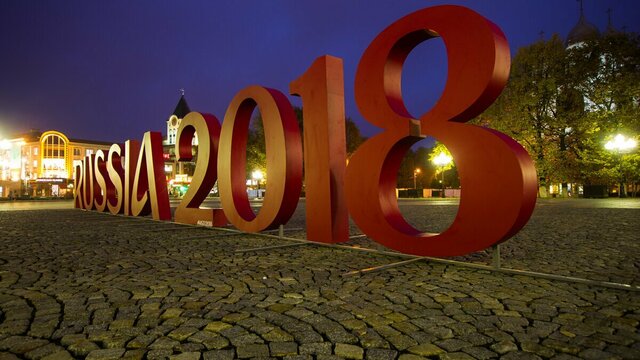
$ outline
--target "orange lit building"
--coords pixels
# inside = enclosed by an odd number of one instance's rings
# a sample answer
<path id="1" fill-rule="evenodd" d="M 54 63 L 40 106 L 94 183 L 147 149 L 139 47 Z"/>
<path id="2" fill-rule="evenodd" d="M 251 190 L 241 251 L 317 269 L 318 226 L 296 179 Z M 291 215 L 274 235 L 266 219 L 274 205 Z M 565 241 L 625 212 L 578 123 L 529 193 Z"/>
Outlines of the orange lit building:
<path id="1" fill-rule="evenodd" d="M 108 151 L 112 142 L 72 139 L 58 131 L 51 130 L 46 132 L 33 131 L 16 138 L 8 140 L 0 140 L 0 197 L 7 198 L 52 197 L 72 197 L 73 191 L 73 173 L 74 165 L 79 164 L 86 156 L 94 153 L 98 150 Z"/>

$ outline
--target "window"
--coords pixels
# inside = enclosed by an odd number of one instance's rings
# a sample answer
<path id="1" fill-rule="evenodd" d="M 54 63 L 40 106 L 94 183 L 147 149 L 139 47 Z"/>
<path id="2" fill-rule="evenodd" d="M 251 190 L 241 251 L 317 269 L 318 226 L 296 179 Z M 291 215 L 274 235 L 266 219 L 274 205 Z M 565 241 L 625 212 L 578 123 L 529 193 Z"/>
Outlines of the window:
<path id="1" fill-rule="evenodd" d="M 81 149 L 76 147 L 76 148 L 73 149 L 73 155 L 76 156 L 80 156 L 81 154 Z"/>
<path id="2" fill-rule="evenodd" d="M 89 156 L 93 154 L 93 149 L 86 149 L 85 154 L 85 156 Z"/>
<path id="3" fill-rule="evenodd" d="M 39 150 L 38 147 L 33 147 L 33 153 L 34 155 L 38 155 Z"/>

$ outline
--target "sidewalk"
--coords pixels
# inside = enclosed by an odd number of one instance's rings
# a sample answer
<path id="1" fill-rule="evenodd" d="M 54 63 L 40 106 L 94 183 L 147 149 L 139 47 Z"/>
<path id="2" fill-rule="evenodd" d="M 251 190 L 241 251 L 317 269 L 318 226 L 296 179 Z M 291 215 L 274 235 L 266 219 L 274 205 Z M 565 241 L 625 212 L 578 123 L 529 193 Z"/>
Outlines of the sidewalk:
<path id="1" fill-rule="evenodd" d="M 291 243 L 290 241 L 75 210 L 1 211 L 0 215 L 0 353 L 0 359 L 141 358 L 210 359 L 254 358 L 319 359 L 409 359 L 428 358 L 457 359 L 535 359 L 544 358 L 567 359 L 640 358 L 640 293 L 525 276 L 515 276 L 454 265 L 443 265 L 423 260 L 369 274 L 345 275 L 352 271 L 398 262 L 398 257 L 310 245 L 239 253 L 235 251 Z M 586 203 L 541 202 L 526 229 L 502 246 L 503 266 L 639 285 L 639 209 L 581 207 Z M 410 222 L 439 231 L 455 216 L 455 206 L 418 206 L 400 203 Z M 305 215 L 301 206 L 287 228 L 302 227 Z M 491 256 L 489 251 L 457 260 L 484 262 Z M 356 239 L 347 244 L 378 248 L 367 239 Z M 286 235 L 301 237 L 303 233 L 294 230 Z"/>

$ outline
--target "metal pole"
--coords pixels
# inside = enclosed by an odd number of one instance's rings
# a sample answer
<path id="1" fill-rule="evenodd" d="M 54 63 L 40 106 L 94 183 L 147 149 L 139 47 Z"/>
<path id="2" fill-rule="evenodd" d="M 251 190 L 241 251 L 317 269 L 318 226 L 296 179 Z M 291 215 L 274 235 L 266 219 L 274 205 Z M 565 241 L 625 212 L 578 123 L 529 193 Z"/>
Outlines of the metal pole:
<path id="1" fill-rule="evenodd" d="M 445 178 L 444 173 L 445 175 L 445 169 L 443 165 L 442 174 L 442 198 L 445 198 Z"/>
<path id="2" fill-rule="evenodd" d="M 492 246 L 493 251 L 492 262 L 492 266 L 496 269 L 500 269 L 501 267 L 501 258 L 500 249 L 501 245 L 497 244 Z"/>

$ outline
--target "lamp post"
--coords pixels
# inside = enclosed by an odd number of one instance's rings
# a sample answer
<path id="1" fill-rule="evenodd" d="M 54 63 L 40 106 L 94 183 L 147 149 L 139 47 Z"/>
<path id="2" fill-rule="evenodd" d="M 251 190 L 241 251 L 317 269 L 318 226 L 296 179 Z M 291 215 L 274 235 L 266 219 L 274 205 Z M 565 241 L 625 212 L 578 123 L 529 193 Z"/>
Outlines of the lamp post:
<path id="1" fill-rule="evenodd" d="M 26 190 L 27 186 L 26 171 L 25 160 L 24 149 L 24 145 L 27 143 L 23 140 L 18 143 L 20 146 L 20 159 L 21 163 L 20 168 L 20 195 L 21 197 L 25 195 Z"/>
<path id="2" fill-rule="evenodd" d="M 605 145 L 605 149 L 616 152 L 617 156 L 617 166 L 620 173 L 620 179 L 618 197 L 625 197 L 624 190 L 624 177 L 622 173 L 622 153 L 629 151 L 637 146 L 637 142 L 631 138 L 627 139 L 621 134 L 617 134 L 612 141 L 608 141 Z"/>
<path id="3" fill-rule="evenodd" d="M 421 173 L 421 169 L 417 168 L 415 170 L 414 168 L 413 175 L 414 189 L 417 189 L 417 185 L 416 180 L 417 175 Z"/>
<path id="4" fill-rule="evenodd" d="M 432 160 L 435 165 L 441 167 L 442 177 L 441 183 L 442 185 L 442 192 L 441 197 L 444 198 L 445 196 L 444 191 L 445 193 L 444 173 L 446 169 L 446 166 L 450 164 L 452 160 L 452 157 L 448 155 L 443 152 L 441 152 Z"/>
<path id="5" fill-rule="evenodd" d="M 261 181 L 264 177 L 264 175 L 261 170 L 256 170 L 252 172 L 252 178 L 256 181 L 258 188 L 258 194 L 257 198 L 259 199 L 260 197 L 260 183 Z"/>

